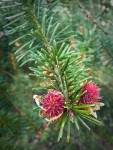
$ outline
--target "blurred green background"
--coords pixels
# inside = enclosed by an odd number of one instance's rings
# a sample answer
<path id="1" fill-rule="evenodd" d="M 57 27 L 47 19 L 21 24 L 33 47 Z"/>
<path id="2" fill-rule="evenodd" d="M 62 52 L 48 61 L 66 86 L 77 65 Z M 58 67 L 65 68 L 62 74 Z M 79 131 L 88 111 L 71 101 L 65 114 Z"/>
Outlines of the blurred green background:
<path id="1" fill-rule="evenodd" d="M 38 109 L 35 104 L 32 98 L 33 94 L 37 94 L 37 91 L 32 91 L 32 88 L 38 86 L 40 82 L 37 78 L 29 76 L 29 66 L 33 65 L 32 63 L 28 63 L 22 67 L 20 67 L 20 63 L 16 61 L 14 53 L 15 52 L 15 48 L 22 44 L 16 41 L 14 45 L 9 46 L 8 43 L 15 37 L 11 36 L 5 36 L 3 27 L 7 22 L 4 15 L 2 14 L 4 11 L 2 8 L 0 17 L 1 18 L 0 29 L 0 93 L 0 149 L 3 150 L 61 150 L 103 150 L 113 150 L 113 0 L 89 0 L 81 1 L 83 7 L 87 10 L 87 14 L 93 16 L 93 20 L 85 14 L 74 1 L 68 0 L 61 0 L 58 5 L 55 9 L 59 18 L 62 19 L 65 26 L 70 25 L 74 32 L 75 38 L 70 40 L 71 45 L 75 48 L 75 51 L 81 51 L 82 57 L 89 60 L 85 65 L 91 69 L 88 75 L 92 75 L 95 80 L 101 88 L 101 92 L 102 100 L 106 105 L 98 112 L 98 117 L 104 122 L 104 126 L 101 127 L 93 126 L 91 131 L 86 130 L 85 128 L 81 126 L 80 132 L 72 125 L 71 138 L 70 143 L 66 143 L 65 132 L 63 138 L 58 144 L 57 139 L 58 134 L 53 124 L 47 130 L 44 120 L 38 116 Z M 98 23 L 101 27 L 101 28 L 108 32 L 106 35 L 97 25 Z M 96 20 L 97 24 L 94 24 L 94 20 Z M 6 14 L 9 15 L 10 11 Z"/>

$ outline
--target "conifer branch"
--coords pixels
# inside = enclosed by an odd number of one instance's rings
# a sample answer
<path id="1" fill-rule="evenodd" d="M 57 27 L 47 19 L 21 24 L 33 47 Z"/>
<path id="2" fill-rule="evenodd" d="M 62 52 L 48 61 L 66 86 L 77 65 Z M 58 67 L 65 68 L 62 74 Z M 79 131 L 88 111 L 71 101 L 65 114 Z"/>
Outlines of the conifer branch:
<path id="1" fill-rule="evenodd" d="M 79 7 L 81 12 L 89 19 L 91 20 L 94 25 L 96 25 L 97 29 L 98 28 L 107 35 L 110 34 L 102 28 L 100 24 L 98 24 L 91 14 L 84 8 L 79 0 L 76 0 L 76 2 L 78 6 Z"/>
<path id="2" fill-rule="evenodd" d="M 30 18 L 30 22 L 33 23 L 34 26 L 36 31 L 38 32 L 38 36 L 42 41 L 44 45 L 47 49 L 47 50 L 50 49 L 50 45 L 48 41 L 47 42 L 46 38 L 42 32 L 42 29 L 38 21 L 38 17 L 37 19 L 35 12 L 36 11 L 35 6 L 36 8 L 35 4 L 32 4 L 32 6 L 31 4 L 28 10 L 28 11 Z"/>
<path id="3" fill-rule="evenodd" d="M 113 56 L 109 49 L 105 47 L 105 46 L 102 41 L 100 41 L 102 46 L 107 53 L 108 53 L 109 57 L 113 60 Z"/>
<path id="4" fill-rule="evenodd" d="M 47 95 L 38 96 L 40 95 L 34 95 L 33 97 L 36 103 L 40 109 L 38 114 L 46 120 L 46 121 L 54 123 L 59 119 L 61 119 L 59 136 L 58 141 L 62 138 L 63 132 L 64 127 L 67 119 L 68 119 L 68 124 L 67 139 L 69 142 L 70 136 L 70 122 L 74 123 L 74 119 L 79 120 L 83 125 L 89 129 L 88 125 L 80 118 L 84 118 L 98 125 L 102 124 L 98 120 L 93 118 L 92 116 L 97 117 L 96 110 L 101 109 L 99 108 L 105 104 L 99 102 L 100 97 L 99 96 L 99 89 L 93 81 L 87 81 L 86 70 L 83 66 L 84 61 L 80 55 L 80 54 L 73 50 L 71 50 L 71 46 L 62 42 L 69 40 L 72 35 L 72 31 L 70 36 L 64 34 L 66 28 L 59 30 L 59 24 L 60 26 L 59 20 L 57 21 L 50 17 L 46 19 L 46 13 L 42 8 L 41 12 L 43 13 L 39 13 L 37 18 L 36 11 L 36 1 L 32 0 L 26 0 L 22 1 L 25 13 L 25 16 L 21 18 L 27 20 L 21 25 L 16 26 L 14 29 L 8 30 L 8 34 L 14 33 L 19 29 L 21 31 L 26 28 L 30 21 L 30 27 L 28 31 L 27 35 L 31 35 L 31 39 L 29 41 L 25 41 L 25 43 L 19 47 L 15 54 L 19 53 L 19 52 L 25 48 L 30 52 L 30 60 L 32 60 L 35 62 L 35 67 L 29 67 L 33 71 L 33 75 L 44 80 L 47 84 L 42 86 L 38 86 L 35 90 L 40 90 L 47 89 Z M 76 0 L 78 6 L 87 17 L 99 28 L 106 33 L 101 27 L 101 26 L 97 24 L 92 17 L 84 8 L 78 0 Z M 63 33 L 61 39 L 59 35 L 59 40 L 57 43 L 57 38 L 59 33 Z M 20 54 L 19 60 L 27 54 L 24 51 L 24 55 Z M 76 120 L 75 123 L 76 127 L 78 128 L 78 124 Z M 42 5 L 38 3 L 39 4 L 38 8 L 41 8 Z M 6 17 L 9 18 L 14 18 L 14 16 Z M 16 40 L 23 38 L 23 35 Z M 16 23 L 14 19 L 12 23 Z M 35 40 L 39 41 L 35 44 Z M 22 16 L 23 14 L 21 11 L 20 13 Z M 14 41 L 11 43 L 15 43 L 15 39 Z M 34 48 L 37 51 L 33 51 Z M 89 105 L 93 103 L 95 105 Z M 27 63 L 29 60 L 26 60 Z M 15 15 L 17 17 L 19 15 Z M 62 43 L 60 47 L 60 43 Z M 55 23 L 52 22 L 55 21 Z M 57 32 L 58 29 L 58 33 Z"/>

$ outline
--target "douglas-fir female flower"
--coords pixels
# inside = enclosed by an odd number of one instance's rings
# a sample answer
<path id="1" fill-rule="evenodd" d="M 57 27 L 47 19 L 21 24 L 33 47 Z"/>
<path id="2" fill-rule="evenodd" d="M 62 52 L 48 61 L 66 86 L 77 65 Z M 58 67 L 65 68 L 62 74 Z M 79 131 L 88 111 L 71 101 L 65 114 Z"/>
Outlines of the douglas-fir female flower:
<path id="1" fill-rule="evenodd" d="M 100 90 L 96 85 L 94 82 L 87 82 L 83 88 L 82 88 L 80 92 L 82 93 L 86 91 L 86 93 L 81 96 L 79 102 L 81 104 L 94 104 L 99 101 L 100 97 L 99 94 L 100 96 Z"/>
<path id="2" fill-rule="evenodd" d="M 42 118 L 43 116 L 46 120 L 47 121 L 55 122 L 58 118 L 59 119 L 62 114 L 63 114 L 64 110 L 64 102 L 62 93 L 56 90 L 52 90 L 54 91 L 48 92 L 48 94 L 41 99 L 43 99 L 41 102 L 40 98 L 36 97 L 36 94 L 34 97 L 35 101 L 37 104 L 41 109 L 39 113 Z"/>
<path id="3" fill-rule="evenodd" d="M 96 104 L 92 107 L 86 108 L 90 111 L 91 115 L 93 115 L 96 119 L 97 117 L 96 110 L 100 110 L 100 107 L 105 105 L 103 104 L 105 103 L 99 102 L 100 96 L 100 90 L 96 85 L 95 83 L 90 81 L 91 82 L 87 82 L 83 88 L 82 88 L 80 92 L 82 92 L 80 93 L 87 92 L 81 96 L 79 100 L 79 104 L 86 104 L 84 105 L 89 104 Z"/>

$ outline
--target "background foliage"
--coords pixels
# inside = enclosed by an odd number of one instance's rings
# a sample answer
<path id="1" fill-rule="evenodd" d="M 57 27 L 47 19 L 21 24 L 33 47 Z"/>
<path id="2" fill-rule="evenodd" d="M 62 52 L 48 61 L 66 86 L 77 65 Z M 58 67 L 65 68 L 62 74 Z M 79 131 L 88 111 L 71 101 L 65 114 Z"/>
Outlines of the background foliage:
<path id="1" fill-rule="evenodd" d="M 48 39 L 54 39 L 50 37 L 55 35 L 51 33 L 55 32 L 56 22 L 62 19 L 62 23 L 59 27 L 55 34 L 56 34 L 63 30 L 64 26 L 70 25 L 70 27 L 64 32 L 57 39 L 58 44 L 62 43 L 64 38 L 68 40 L 64 41 L 71 44 L 72 48 L 75 48 L 75 51 L 80 52 L 83 59 L 86 58 L 88 60 L 85 65 L 91 69 L 87 73 L 87 75 L 92 75 L 100 87 L 102 88 L 101 93 L 105 107 L 98 113 L 104 123 L 104 127 L 92 127 L 92 131 L 88 131 L 83 127 L 81 125 L 81 129 L 82 130 L 78 131 L 72 126 L 71 141 L 68 143 L 66 143 L 66 138 L 62 139 L 59 143 L 56 142 L 57 136 L 57 132 L 55 128 L 51 126 L 52 127 L 44 131 L 44 121 L 38 117 L 37 109 L 33 100 L 32 99 L 32 95 L 37 91 L 31 91 L 31 87 L 37 87 L 40 82 L 37 78 L 29 76 L 29 66 L 33 66 L 33 62 L 29 62 L 22 67 L 18 66 L 30 58 L 26 49 L 31 48 L 38 47 L 36 48 L 44 47 L 40 41 L 30 41 L 32 32 L 32 26 L 35 28 L 32 24 L 33 22 L 31 14 L 27 16 L 29 19 L 27 23 L 25 19 L 26 16 L 16 16 L 17 21 L 9 26 L 5 26 L 11 22 L 10 18 L 12 10 L 14 13 L 17 11 L 15 7 L 8 8 L 4 8 L 10 3 L 6 0 L 6 1 L 0 3 L 1 7 L 1 12 L 0 37 L 1 35 L 0 44 L 0 112 L 0 148 L 4 150 L 14 150 L 26 149 L 24 150 L 45 149 L 67 149 L 65 150 L 72 149 L 80 149 L 86 150 L 90 148 L 91 150 L 100 149 L 106 150 L 107 149 L 111 150 L 113 145 L 113 137 L 112 133 L 113 121 L 112 117 L 113 113 L 112 106 L 113 108 L 112 97 L 113 85 L 112 80 L 113 66 L 112 68 L 113 60 L 113 42 L 112 44 L 113 36 L 112 24 L 113 18 L 112 19 L 113 11 L 113 2 L 106 0 L 95 0 L 81 1 L 82 7 L 76 1 L 63 0 L 59 2 L 55 0 L 52 6 L 50 1 L 43 1 L 45 5 L 40 6 L 43 8 L 48 7 L 48 11 L 46 19 L 44 20 L 44 13 L 43 9 L 39 10 L 40 14 L 39 20 L 40 24 L 44 26 L 44 21 L 50 20 L 45 23 L 50 23 L 51 16 L 53 16 L 53 21 L 51 24 L 51 30 L 43 30 L 46 36 L 48 31 L 49 33 Z M 25 4 L 20 11 L 29 8 L 28 11 L 32 13 L 33 9 Z M 24 35 L 29 32 L 30 32 L 27 38 L 24 38 L 18 41 L 14 41 L 16 39 Z M 26 41 L 30 42 L 31 46 L 27 45 L 27 47 L 21 47 Z M 17 62 L 16 58 L 21 59 L 24 55 L 25 53 L 24 61 Z M 39 138 L 37 138 L 37 132 L 42 131 L 42 136 Z M 19 50 L 14 56 L 15 48 Z M 73 32 L 75 36 L 71 36 L 71 32 Z M 13 41 L 13 45 L 7 45 Z M 23 26 L 19 27 L 19 24 L 23 24 Z M 30 3 L 34 2 L 29 0 Z M 55 16 L 52 15 L 56 12 Z M 29 1 L 26 0 L 25 3 Z M 20 32 L 15 32 L 17 30 Z M 12 36 L 12 31 L 14 33 Z M 35 38 L 35 33 L 33 37 Z M 15 3 L 18 4 L 18 1 Z M 41 20 L 43 17 L 43 21 Z M 103 29 L 105 32 L 104 34 Z"/>

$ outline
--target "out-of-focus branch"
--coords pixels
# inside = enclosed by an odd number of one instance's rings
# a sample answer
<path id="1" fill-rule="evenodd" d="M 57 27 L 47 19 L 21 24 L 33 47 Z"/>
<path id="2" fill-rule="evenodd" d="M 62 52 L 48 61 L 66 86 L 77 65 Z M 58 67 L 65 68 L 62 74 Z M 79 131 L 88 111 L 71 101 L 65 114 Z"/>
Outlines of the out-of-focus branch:
<path id="1" fill-rule="evenodd" d="M 0 86 L 0 94 L 2 94 L 10 103 L 13 107 L 15 112 L 16 112 L 16 114 L 20 115 L 20 111 L 14 103 L 10 100 L 8 96 Z"/>
<path id="2" fill-rule="evenodd" d="M 107 35 L 108 35 L 108 32 L 104 30 L 101 26 L 101 25 L 98 24 L 92 16 L 82 5 L 79 1 L 80 0 L 76 0 L 76 2 L 78 6 L 79 7 L 81 12 L 88 18 L 91 20 L 94 25 L 96 25 L 96 27 L 100 29 L 102 31 Z"/>
<path id="3" fill-rule="evenodd" d="M 100 41 L 102 46 L 104 49 L 108 54 L 113 61 L 113 56 L 109 49 L 106 48 L 102 41 Z"/>
<path id="4" fill-rule="evenodd" d="M 14 79 L 16 79 L 15 76 L 14 76 L 9 72 L 5 70 L 2 70 L 3 73 L 9 76 Z"/>

